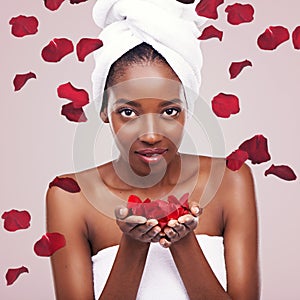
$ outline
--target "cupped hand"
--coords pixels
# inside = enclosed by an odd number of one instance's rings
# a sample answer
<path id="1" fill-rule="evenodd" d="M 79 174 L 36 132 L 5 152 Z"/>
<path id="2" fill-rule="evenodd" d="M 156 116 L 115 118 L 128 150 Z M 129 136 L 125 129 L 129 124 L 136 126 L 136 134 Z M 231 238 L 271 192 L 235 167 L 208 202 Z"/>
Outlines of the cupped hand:
<path id="1" fill-rule="evenodd" d="M 165 248 L 169 248 L 172 244 L 180 240 L 197 227 L 198 223 L 198 218 L 202 212 L 202 208 L 196 203 L 190 203 L 190 214 L 186 214 L 181 216 L 176 220 L 170 220 L 167 225 L 163 230 L 163 231 L 160 235 L 159 244 Z"/>
<path id="2" fill-rule="evenodd" d="M 154 242 L 158 242 L 160 238 L 161 228 L 158 224 L 158 221 L 155 219 L 147 219 L 142 216 L 132 215 L 128 215 L 129 211 L 125 206 L 118 206 L 115 210 L 116 221 L 122 232 L 127 235 L 136 240 L 147 243 Z"/>

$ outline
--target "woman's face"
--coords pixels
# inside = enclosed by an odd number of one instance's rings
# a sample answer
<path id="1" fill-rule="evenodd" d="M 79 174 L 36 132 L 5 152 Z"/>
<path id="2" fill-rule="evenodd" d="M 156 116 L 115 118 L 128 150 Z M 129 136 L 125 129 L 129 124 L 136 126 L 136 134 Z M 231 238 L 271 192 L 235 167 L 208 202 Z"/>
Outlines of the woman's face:
<path id="1" fill-rule="evenodd" d="M 170 163 L 175 162 L 175 158 L 182 138 L 186 114 L 186 104 L 181 83 L 177 76 L 169 66 L 163 63 L 150 63 L 146 65 L 138 64 L 134 64 L 124 68 L 122 76 L 115 80 L 114 85 L 108 89 L 108 105 L 106 113 L 108 122 L 109 122 L 123 161 L 130 163 L 131 167 L 136 174 L 143 176 L 147 175 L 151 172 L 162 172 Z"/>

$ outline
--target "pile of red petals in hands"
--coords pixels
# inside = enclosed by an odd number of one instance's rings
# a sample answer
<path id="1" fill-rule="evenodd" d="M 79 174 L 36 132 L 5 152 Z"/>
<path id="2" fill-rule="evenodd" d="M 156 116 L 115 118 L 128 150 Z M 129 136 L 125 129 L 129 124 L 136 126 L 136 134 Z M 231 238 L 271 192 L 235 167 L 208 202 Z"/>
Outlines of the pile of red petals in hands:
<path id="1" fill-rule="evenodd" d="M 179 199 L 172 195 L 168 196 L 167 201 L 162 200 L 158 199 L 152 201 L 148 198 L 143 201 L 136 195 L 130 195 L 128 199 L 127 207 L 130 211 L 130 214 L 141 216 L 143 216 L 148 219 L 157 219 L 161 228 L 164 228 L 171 219 L 177 220 L 181 216 L 186 214 L 190 214 L 188 199 L 189 194 L 187 192 Z"/>

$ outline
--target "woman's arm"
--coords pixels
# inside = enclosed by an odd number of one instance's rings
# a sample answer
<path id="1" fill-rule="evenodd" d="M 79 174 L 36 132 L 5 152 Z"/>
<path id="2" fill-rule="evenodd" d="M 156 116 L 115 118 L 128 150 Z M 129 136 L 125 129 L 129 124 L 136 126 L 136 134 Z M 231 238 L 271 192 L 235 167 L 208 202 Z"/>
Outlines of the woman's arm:
<path id="1" fill-rule="evenodd" d="M 99 299 L 107 300 L 124 299 L 132 300 L 136 299 L 136 297 L 143 272 L 150 244 L 138 241 L 132 238 L 125 234 L 123 234 L 117 255 L 112 268 L 111 272 L 101 295 Z"/>
<path id="2" fill-rule="evenodd" d="M 84 208 L 82 198 L 79 193 L 73 194 L 67 192 L 57 187 L 51 187 L 47 192 L 46 200 L 47 210 L 47 232 L 58 232 L 64 235 L 66 240 L 66 246 L 54 253 L 51 258 L 52 269 L 55 288 L 56 300 L 75 300 L 77 299 L 94 300 L 93 289 L 92 264 L 91 259 L 91 252 L 87 237 L 88 233 L 83 214 Z"/>
<path id="3" fill-rule="evenodd" d="M 65 191 L 57 187 L 52 187 L 47 192 L 46 200 L 47 204 L 47 232 L 58 232 L 64 235 L 66 240 L 66 246 L 62 248 L 52 255 L 51 259 L 56 297 L 57 300 L 94 300 L 93 281 L 91 254 L 91 249 L 88 237 L 88 229 L 85 219 L 85 215 L 90 206 L 86 202 L 80 193 L 73 194 Z M 121 239 L 119 249 L 110 274 L 102 293 L 99 299 L 135 299 L 144 267 L 149 247 L 149 243 L 145 243 L 135 240 L 124 234 Z"/>
<path id="4" fill-rule="evenodd" d="M 170 249 L 175 262 L 189 295 L 190 299 L 221 299 L 254 300 L 259 299 L 260 292 L 259 283 L 258 252 L 257 216 L 254 189 L 252 176 L 249 167 L 245 165 L 238 171 L 234 172 L 227 170 L 219 193 L 222 195 L 224 227 L 224 246 L 227 277 L 227 292 L 225 292 L 215 276 L 206 260 L 194 234 L 191 233 L 181 240 L 171 245 Z"/>

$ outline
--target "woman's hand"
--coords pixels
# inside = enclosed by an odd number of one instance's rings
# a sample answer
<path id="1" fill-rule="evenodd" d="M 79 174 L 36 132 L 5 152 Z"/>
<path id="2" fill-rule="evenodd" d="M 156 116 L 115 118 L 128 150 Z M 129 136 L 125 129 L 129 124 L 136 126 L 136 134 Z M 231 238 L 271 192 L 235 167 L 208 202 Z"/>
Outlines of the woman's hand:
<path id="1" fill-rule="evenodd" d="M 153 242 L 158 242 L 160 238 L 161 229 L 158 225 L 158 221 L 155 219 L 147 219 L 143 216 L 131 215 L 128 216 L 129 209 L 124 206 L 118 206 L 115 210 L 116 221 L 122 232 L 127 235 L 134 239 L 139 241 L 148 243 Z"/>
<path id="2" fill-rule="evenodd" d="M 200 208 L 199 204 L 195 203 L 190 203 L 190 214 L 186 214 L 178 218 L 178 220 L 170 220 L 167 225 L 163 230 L 163 231 L 160 235 L 159 241 L 160 245 L 166 248 L 170 247 L 172 243 L 173 243 L 181 239 L 196 228 L 198 224 L 198 218 L 202 212 L 202 208 Z"/>

